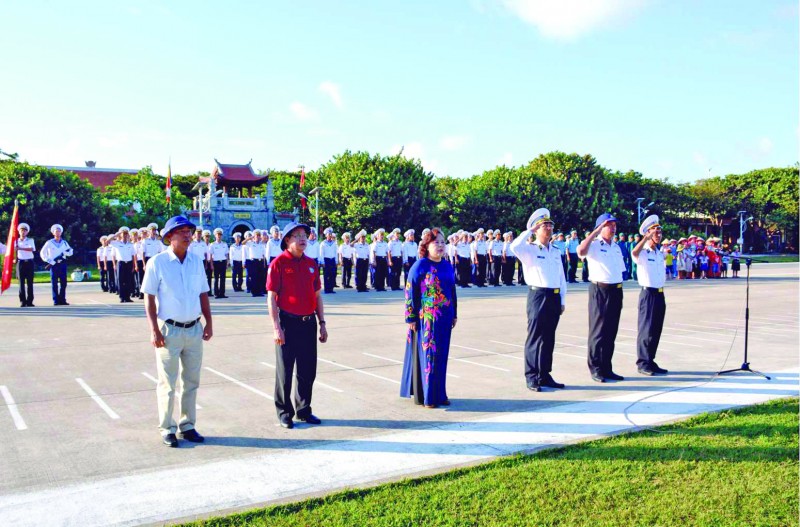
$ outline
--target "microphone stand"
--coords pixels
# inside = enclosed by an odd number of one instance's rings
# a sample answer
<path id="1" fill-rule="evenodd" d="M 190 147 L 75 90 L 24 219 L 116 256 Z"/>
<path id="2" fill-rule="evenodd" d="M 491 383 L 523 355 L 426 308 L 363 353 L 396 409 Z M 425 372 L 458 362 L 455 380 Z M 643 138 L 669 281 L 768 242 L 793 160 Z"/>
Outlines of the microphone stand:
<path id="1" fill-rule="evenodd" d="M 740 368 L 731 369 L 717 372 L 717 375 L 721 375 L 740 371 L 750 373 L 761 376 L 770 381 L 770 377 L 761 372 L 751 369 L 748 360 L 748 348 L 749 326 L 749 287 L 750 269 L 753 259 L 751 258 L 745 258 L 745 262 L 747 270 L 746 275 L 746 298 L 745 321 L 744 352 L 744 361 Z"/>

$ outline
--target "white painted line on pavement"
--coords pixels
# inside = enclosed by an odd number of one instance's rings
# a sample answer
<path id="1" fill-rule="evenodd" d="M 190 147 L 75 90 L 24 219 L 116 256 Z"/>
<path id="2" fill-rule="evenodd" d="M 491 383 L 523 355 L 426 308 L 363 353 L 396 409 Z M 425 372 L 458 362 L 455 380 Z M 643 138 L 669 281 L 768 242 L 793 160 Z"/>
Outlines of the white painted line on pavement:
<path id="1" fill-rule="evenodd" d="M 340 393 L 344 393 L 344 391 L 335 387 L 323 383 L 317 379 L 315 379 L 314 384 L 315 385 L 319 385 L 337 392 Z M 259 363 L 261 364 L 268 367 L 272 369 L 276 369 L 276 366 L 266 362 L 262 361 Z"/>
<path id="2" fill-rule="evenodd" d="M 91 299 L 85 299 L 94 304 L 102 305 L 107 307 L 111 307 L 111 305 L 104 303 Z M 87 303 L 86 305 L 88 305 Z"/>
<path id="3" fill-rule="evenodd" d="M 575 338 L 584 340 L 588 337 L 561 333 L 557 333 L 556 337 L 563 336 Z M 615 349 L 614 353 L 623 355 L 632 356 L 637 356 L 636 354 L 624 352 Z M 636 346 L 636 343 L 622 342 L 616 342 L 615 340 L 615 345 L 623 345 Z M 581 345 L 580 347 L 585 348 L 583 349 L 588 349 L 588 346 Z"/>
<path id="4" fill-rule="evenodd" d="M 581 356 L 562 352 L 554 351 L 554 354 L 559 355 L 567 356 L 582 359 L 586 360 L 586 356 Z M 490 342 L 498 344 L 506 345 L 514 347 L 524 348 L 524 346 L 522 345 L 498 341 L 490 340 Z M 576 345 L 561 342 L 557 342 L 556 346 L 562 345 L 574 347 L 586 348 L 586 346 Z"/>
<path id="5" fill-rule="evenodd" d="M 362 374 L 380 379 L 396 384 L 400 384 L 400 381 L 392 379 L 378 375 L 356 368 L 345 365 L 337 362 L 324 359 L 318 357 L 319 361 L 334 365 L 342 368 L 346 370 L 357 372 Z"/>
<path id="6" fill-rule="evenodd" d="M 26 430 L 27 426 L 18 410 L 17 406 L 10 392 L 7 387 L 3 385 L 4 386 L 0 386 L 0 390 L 7 405 L 8 410 L 11 415 L 17 430 Z"/>
<path id="7" fill-rule="evenodd" d="M 143 376 L 147 378 L 153 382 L 157 384 L 158 380 L 153 376 L 146 372 L 141 372 Z M 176 393 L 175 397 L 179 399 L 181 395 L 181 391 L 176 391 Z M 202 409 L 201 405 L 196 403 L 195 406 L 198 410 Z"/>
<path id="8" fill-rule="evenodd" d="M 523 358 L 512 355 L 500 353 L 495 352 L 487 350 L 483 350 L 475 348 L 465 346 L 457 345 L 451 343 L 451 346 L 463 349 L 484 353 L 488 353 L 488 354 L 500 356 L 517 360 L 524 360 Z"/>
<path id="9" fill-rule="evenodd" d="M 114 412 L 93 390 L 87 383 L 80 378 L 76 378 L 75 380 L 106 413 L 113 419 L 120 419 L 119 415 Z"/>
<path id="10" fill-rule="evenodd" d="M 750 316 L 750 320 L 756 320 L 759 324 L 770 325 L 774 325 L 792 327 L 797 327 L 798 323 L 795 321 L 786 320 L 763 317 Z M 738 322 L 738 319 L 730 319 L 734 320 Z"/>
<path id="11" fill-rule="evenodd" d="M 209 367 L 204 367 L 204 369 L 213 373 L 251 392 L 271 400 L 275 400 L 272 396 L 253 387 L 248 385 L 243 382 L 236 379 Z"/>
<path id="12" fill-rule="evenodd" d="M 779 328 L 765 327 L 764 323 L 758 322 L 751 322 L 750 331 L 767 332 L 772 332 L 776 331 L 792 333 L 797 333 L 797 328 Z M 739 327 L 744 328 L 744 321 L 735 323 L 731 322 L 723 322 L 721 321 L 716 323 L 728 326 Z"/>
<path id="13" fill-rule="evenodd" d="M 673 336 L 694 340 L 706 341 L 708 342 L 719 343 L 724 342 L 719 339 L 707 339 L 699 337 L 684 335 L 677 335 L 673 334 Z M 620 328 L 621 331 L 636 333 L 638 334 L 638 330 L 629 329 L 625 328 Z M 680 330 L 683 331 L 692 331 L 690 330 Z M 681 343 L 675 343 L 678 344 L 683 344 Z"/>
<path id="14" fill-rule="evenodd" d="M 505 372 L 510 372 L 511 370 L 505 368 L 497 367 L 476 362 L 471 361 L 469 360 L 450 357 L 450 360 L 453 360 L 470 364 L 478 366 Z"/>
<path id="15" fill-rule="evenodd" d="M 369 356 L 375 358 L 381 359 L 392 362 L 398 364 L 403 364 L 403 361 L 401 361 L 394 359 L 377 355 L 371 354 L 372 353 L 363 352 L 364 355 Z M 457 378 L 461 378 L 457 375 L 449 373 L 448 373 L 446 375 L 449 377 Z M 453 346 L 452 343 L 451 346 Z"/>

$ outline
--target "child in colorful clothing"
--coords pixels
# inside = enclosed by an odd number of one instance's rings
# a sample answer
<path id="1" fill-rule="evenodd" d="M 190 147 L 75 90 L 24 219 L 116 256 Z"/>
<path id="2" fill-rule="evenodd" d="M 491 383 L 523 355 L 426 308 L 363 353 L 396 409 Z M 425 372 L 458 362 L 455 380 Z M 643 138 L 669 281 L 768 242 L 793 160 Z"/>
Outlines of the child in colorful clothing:
<path id="1" fill-rule="evenodd" d="M 664 251 L 665 255 L 665 260 L 666 276 L 668 280 L 673 278 L 673 262 L 674 258 L 673 253 L 670 247 L 665 247 L 663 251 Z"/>
<path id="2" fill-rule="evenodd" d="M 701 273 L 701 278 L 706 280 L 709 268 L 709 258 L 705 252 L 698 253 L 698 261 Z"/>
<path id="3" fill-rule="evenodd" d="M 721 262 L 721 273 L 722 277 L 727 278 L 728 265 L 730 261 L 730 257 L 728 252 L 723 250 L 722 255 Z"/>

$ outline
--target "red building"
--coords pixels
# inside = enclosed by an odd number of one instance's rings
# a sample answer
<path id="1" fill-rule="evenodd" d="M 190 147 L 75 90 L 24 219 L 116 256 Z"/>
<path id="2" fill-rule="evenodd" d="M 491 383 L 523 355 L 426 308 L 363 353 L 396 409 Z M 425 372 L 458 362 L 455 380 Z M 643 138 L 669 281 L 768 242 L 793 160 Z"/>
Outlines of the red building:
<path id="1" fill-rule="evenodd" d="M 137 174 L 140 169 L 97 168 L 91 160 L 85 167 L 53 166 L 45 166 L 45 168 L 68 171 L 77 175 L 82 179 L 86 180 L 101 192 L 105 192 L 107 187 L 113 184 L 114 180 L 121 174 Z"/>

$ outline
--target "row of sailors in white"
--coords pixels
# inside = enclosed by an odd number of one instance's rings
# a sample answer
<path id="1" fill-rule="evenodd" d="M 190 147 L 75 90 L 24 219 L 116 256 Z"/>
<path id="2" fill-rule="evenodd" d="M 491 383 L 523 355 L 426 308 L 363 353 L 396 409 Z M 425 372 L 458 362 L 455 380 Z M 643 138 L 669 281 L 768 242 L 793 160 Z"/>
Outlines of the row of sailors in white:
<path id="1" fill-rule="evenodd" d="M 119 261 L 128 262 L 134 260 L 134 254 L 137 262 L 142 262 L 162 252 L 165 248 L 158 235 L 158 225 L 152 222 L 147 228 L 133 229 L 126 227 L 121 227 L 117 233 L 99 237 L 101 245 L 96 252 L 98 267 L 102 263 Z M 127 232 L 127 236 L 122 235 Z"/>
<path id="2" fill-rule="evenodd" d="M 481 228 L 472 234 L 462 230 L 452 234 L 448 238 L 449 243 L 446 249 L 447 254 L 452 260 L 456 257 L 470 259 L 474 261 L 478 255 L 496 257 L 513 256 L 510 250 L 513 238 L 513 232 L 500 233 L 499 229 L 486 231 Z M 468 240 L 468 235 L 472 235 L 475 239 L 470 243 Z M 523 234 L 528 237 L 531 233 L 526 231 Z M 496 236 L 501 235 L 502 240 Z M 491 239 L 484 238 L 485 235 Z"/>

